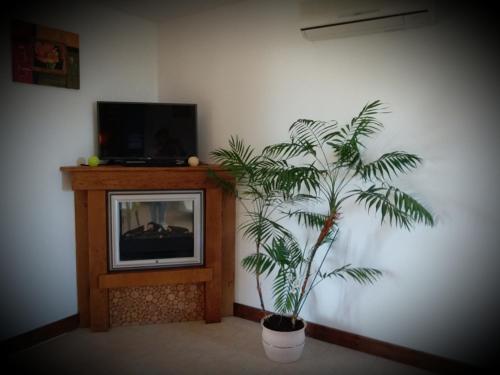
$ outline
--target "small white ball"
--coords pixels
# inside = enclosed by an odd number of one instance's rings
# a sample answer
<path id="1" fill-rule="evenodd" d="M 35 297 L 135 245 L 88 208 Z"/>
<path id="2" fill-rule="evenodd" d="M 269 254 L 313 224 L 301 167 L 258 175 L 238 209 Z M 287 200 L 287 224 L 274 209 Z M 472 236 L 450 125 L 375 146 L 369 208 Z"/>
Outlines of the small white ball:
<path id="1" fill-rule="evenodd" d="M 189 166 L 194 167 L 199 165 L 199 158 L 196 156 L 192 156 L 188 158 L 188 162 Z"/>

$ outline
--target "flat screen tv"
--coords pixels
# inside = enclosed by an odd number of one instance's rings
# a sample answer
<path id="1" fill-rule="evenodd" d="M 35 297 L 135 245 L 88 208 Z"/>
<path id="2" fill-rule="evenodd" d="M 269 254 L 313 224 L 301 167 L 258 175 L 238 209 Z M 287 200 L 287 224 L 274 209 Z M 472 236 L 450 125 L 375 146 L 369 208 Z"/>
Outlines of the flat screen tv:
<path id="1" fill-rule="evenodd" d="M 197 106 L 193 104 L 151 103 L 113 102 L 99 101 L 97 103 L 99 158 L 108 164 L 149 165 L 186 165 L 188 157 L 197 154 Z"/>

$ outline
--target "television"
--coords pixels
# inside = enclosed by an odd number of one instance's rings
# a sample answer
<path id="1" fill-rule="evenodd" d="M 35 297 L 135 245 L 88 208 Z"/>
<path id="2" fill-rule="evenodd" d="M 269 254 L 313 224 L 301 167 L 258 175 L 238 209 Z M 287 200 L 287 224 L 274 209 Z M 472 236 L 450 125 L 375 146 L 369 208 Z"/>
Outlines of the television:
<path id="1" fill-rule="evenodd" d="M 169 166 L 186 165 L 189 157 L 197 154 L 197 104 L 152 103 L 118 102 L 98 101 L 97 105 L 99 158 L 105 163 L 110 164 L 141 165 L 149 166 L 162 165 Z"/>

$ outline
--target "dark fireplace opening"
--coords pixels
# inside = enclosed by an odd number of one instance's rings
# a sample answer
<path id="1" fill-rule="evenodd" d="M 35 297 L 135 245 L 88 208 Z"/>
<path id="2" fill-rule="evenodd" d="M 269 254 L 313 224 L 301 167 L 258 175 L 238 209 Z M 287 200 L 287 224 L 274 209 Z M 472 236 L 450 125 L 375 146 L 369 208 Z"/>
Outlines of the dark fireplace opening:
<path id="1" fill-rule="evenodd" d="M 141 226 L 126 232 L 120 236 L 120 260 L 134 260 L 164 258 L 189 257 L 194 256 L 194 234 L 186 228 L 177 226 L 169 226 L 165 229 L 161 224 L 151 222 L 146 226 Z"/>

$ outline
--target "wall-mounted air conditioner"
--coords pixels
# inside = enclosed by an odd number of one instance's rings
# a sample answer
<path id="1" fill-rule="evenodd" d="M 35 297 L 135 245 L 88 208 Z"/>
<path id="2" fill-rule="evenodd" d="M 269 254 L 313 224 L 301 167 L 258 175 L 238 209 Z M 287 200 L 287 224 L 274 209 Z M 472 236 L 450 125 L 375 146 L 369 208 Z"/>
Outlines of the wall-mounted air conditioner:
<path id="1" fill-rule="evenodd" d="M 301 3 L 301 11 L 302 21 L 300 30 L 305 38 L 312 41 L 397 30 L 422 26 L 430 24 L 436 21 L 433 0 L 350 0 L 306 0 Z"/>

